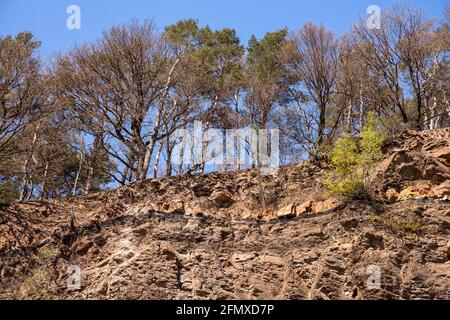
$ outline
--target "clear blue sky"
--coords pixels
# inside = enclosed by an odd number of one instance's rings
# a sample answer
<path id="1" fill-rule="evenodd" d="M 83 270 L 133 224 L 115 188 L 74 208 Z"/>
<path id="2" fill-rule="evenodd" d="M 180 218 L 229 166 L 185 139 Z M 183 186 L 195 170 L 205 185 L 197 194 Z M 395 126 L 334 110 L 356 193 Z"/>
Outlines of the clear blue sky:
<path id="1" fill-rule="evenodd" d="M 102 31 L 113 25 L 129 21 L 133 18 L 140 19 L 153 18 L 160 29 L 183 18 L 197 18 L 202 26 L 207 24 L 214 28 L 230 27 L 235 28 L 243 43 L 247 43 L 251 34 L 261 37 L 265 32 L 284 27 L 295 30 L 307 21 L 322 23 L 337 34 L 347 31 L 358 16 L 365 15 L 366 8 L 373 3 L 383 8 L 395 4 L 396 0 L 274 0 L 270 1 L 256 0 L 223 0 L 219 1 L 197 0 L 84 0 L 0 0 L 0 35 L 15 34 L 21 31 L 31 31 L 42 44 L 41 52 L 45 57 L 59 51 L 65 51 L 75 44 L 98 38 Z M 448 0 L 409 0 L 410 4 L 424 8 L 427 15 L 432 18 L 441 17 Z M 65 9 L 73 3 L 81 8 L 81 30 L 70 30 L 66 28 L 66 20 L 68 16 Z"/>

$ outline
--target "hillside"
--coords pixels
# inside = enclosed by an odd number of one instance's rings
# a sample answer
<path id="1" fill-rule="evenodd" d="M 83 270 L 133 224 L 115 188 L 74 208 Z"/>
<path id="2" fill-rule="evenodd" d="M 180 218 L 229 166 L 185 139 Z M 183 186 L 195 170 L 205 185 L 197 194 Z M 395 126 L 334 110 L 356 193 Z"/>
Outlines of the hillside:
<path id="1" fill-rule="evenodd" d="M 0 208 L 0 299 L 25 298 L 80 299 L 448 299 L 450 278 L 450 128 L 421 132 L 407 131 L 388 142 L 383 151 L 385 156 L 372 173 L 376 200 L 343 200 L 328 196 L 322 184 L 322 169 L 314 163 L 306 162 L 281 168 L 277 175 L 261 177 L 256 170 L 162 178 L 128 185 L 117 190 L 45 202 L 16 203 Z M 81 289 L 67 289 L 68 268 L 75 264 L 81 269 Z M 376 279 L 375 270 L 381 271 L 379 289 L 376 281 L 368 286 L 368 279 Z"/>

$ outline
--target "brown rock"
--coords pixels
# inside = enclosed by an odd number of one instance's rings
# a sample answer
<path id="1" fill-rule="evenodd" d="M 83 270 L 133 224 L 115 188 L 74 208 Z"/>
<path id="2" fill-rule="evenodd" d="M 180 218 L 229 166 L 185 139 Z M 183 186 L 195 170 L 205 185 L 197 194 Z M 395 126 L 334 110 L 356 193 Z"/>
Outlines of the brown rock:
<path id="1" fill-rule="evenodd" d="M 434 157 L 446 160 L 446 161 L 450 162 L 450 147 L 442 147 L 433 152 L 431 155 Z"/>
<path id="2" fill-rule="evenodd" d="M 232 196 L 231 193 L 226 190 L 220 190 L 212 193 L 211 197 L 215 204 L 220 208 L 225 208 L 230 206 L 234 201 Z"/>
<path id="3" fill-rule="evenodd" d="M 169 205 L 169 211 L 173 213 L 177 213 L 184 214 L 185 212 L 185 208 L 184 201 L 180 200 L 175 200 L 174 202 Z"/>
<path id="4" fill-rule="evenodd" d="M 191 216 L 195 216 L 202 215 L 204 211 L 205 210 L 201 207 L 196 205 L 191 206 L 189 204 L 185 209 L 185 214 Z"/>
<path id="5" fill-rule="evenodd" d="M 417 179 L 419 176 L 420 178 L 420 172 L 416 165 L 413 163 L 404 163 L 398 166 L 398 172 L 402 179 L 406 180 L 410 180 Z"/>
<path id="6" fill-rule="evenodd" d="M 420 181 L 402 190 L 399 195 L 398 200 L 414 199 L 423 198 L 432 198 L 434 195 L 433 191 L 431 187 L 427 182 L 423 181 Z"/>
<path id="7" fill-rule="evenodd" d="M 391 188 L 386 191 L 386 196 L 387 200 L 391 201 L 395 201 L 399 199 L 400 194 L 394 189 Z"/>
<path id="8" fill-rule="evenodd" d="M 0 252 L 3 252 L 7 250 L 8 248 L 8 244 L 6 239 L 4 238 L 0 238 Z"/>
<path id="9" fill-rule="evenodd" d="M 256 255 L 253 253 L 236 253 L 232 255 L 232 260 L 235 262 L 245 262 L 254 259 Z"/>
<path id="10" fill-rule="evenodd" d="M 91 247 L 93 246 L 93 242 L 88 240 L 85 240 L 79 245 L 77 250 L 77 254 L 82 255 L 86 254 Z"/>
<path id="11" fill-rule="evenodd" d="M 265 255 L 266 256 L 262 256 L 260 259 L 263 263 L 267 263 L 272 264 L 278 266 L 283 266 L 285 263 L 284 259 L 280 257 L 275 256 Z"/>
<path id="12" fill-rule="evenodd" d="M 306 214 L 310 212 L 311 212 L 312 208 L 312 201 L 305 201 L 300 205 L 296 207 L 296 215 L 299 216 Z"/>
<path id="13" fill-rule="evenodd" d="M 276 212 L 276 216 L 279 218 L 286 218 L 293 217 L 297 214 L 296 213 L 297 204 L 294 203 L 283 207 Z"/>
<path id="14" fill-rule="evenodd" d="M 339 206 L 340 202 L 338 199 L 332 197 L 328 199 L 327 200 L 318 202 L 314 202 L 312 207 L 312 211 L 316 213 L 317 212 L 321 212 L 331 210 L 336 208 Z"/>
<path id="15" fill-rule="evenodd" d="M 343 243 L 345 244 L 341 244 L 340 247 L 342 250 L 347 251 L 351 251 L 353 247 L 354 246 L 350 243 Z"/>
<path id="16" fill-rule="evenodd" d="M 444 199 L 442 198 L 448 199 L 450 196 L 450 180 L 447 180 L 438 186 L 434 188 L 433 189 L 433 193 L 435 197 L 435 198 Z"/>
<path id="17" fill-rule="evenodd" d="M 414 198 L 418 195 L 414 190 L 414 187 L 410 186 L 401 191 L 399 195 L 398 200 L 404 200 Z"/>

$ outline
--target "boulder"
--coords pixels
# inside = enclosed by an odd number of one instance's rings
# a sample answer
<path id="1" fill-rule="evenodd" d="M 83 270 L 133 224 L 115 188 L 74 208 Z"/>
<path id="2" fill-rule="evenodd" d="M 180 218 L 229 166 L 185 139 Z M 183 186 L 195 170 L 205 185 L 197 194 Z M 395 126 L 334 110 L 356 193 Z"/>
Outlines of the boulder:
<path id="1" fill-rule="evenodd" d="M 338 199 L 332 197 L 324 201 L 314 202 L 312 206 L 312 212 L 316 213 L 318 212 L 322 212 L 335 209 L 336 208 L 339 206 L 340 202 Z"/>
<path id="2" fill-rule="evenodd" d="M 276 256 L 269 255 L 265 255 L 260 258 L 260 259 L 263 263 L 267 263 L 278 266 L 284 266 L 285 262 L 283 258 Z"/>
<path id="3" fill-rule="evenodd" d="M 296 216 L 298 217 L 311 212 L 313 207 L 313 202 L 311 201 L 306 201 L 300 204 L 296 203 L 292 203 L 279 209 L 276 214 L 278 218 L 283 218 L 283 217 L 287 218 Z"/>
<path id="4" fill-rule="evenodd" d="M 7 250 L 8 248 L 6 241 L 0 241 L 0 252 L 3 252 Z"/>
<path id="5" fill-rule="evenodd" d="M 394 201 L 398 200 L 398 199 L 400 195 L 395 189 L 389 188 L 386 192 L 386 199 L 389 201 Z"/>
<path id="6" fill-rule="evenodd" d="M 217 207 L 222 208 L 226 208 L 230 206 L 234 201 L 232 197 L 231 193 L 226 190 L 219 190 L 212 193 L 211 198 Z"/>
<path id="7" fill-rule="evenodd" d="M 434 188 L 433 189 L 434 197 L 439 199 L 443 199 L 448 200 L 446 199 L 450 198 L 450 181 L 448 180 L 442 183 L 438 186 Z"/>
<path id="8" fill-rule="evenodd" d="M 198 216 L 202 215 L 204 211 L 202 207 L 195 205 L 191 206 L 186 206 L 185 210 L 185 214 L 191 216 Z"/>
<path id="9" fill-rule="evenodd" d="M 234 253 L 231 258 L 233 262 L 245 262 L 253 259 L 257 256 L 253 253 Z"/>
<path id="10" fill-rule="evenodd" d="M 431 153 L 431 156 L 442 159 L 448 162 L 450 162 L 450 147 L 446 146 L 448 147 L 442 147 L 438 149 Z"/>
<path id="11" fill-rule="evenodd" d="M 169 212 L 174 213 L 184 214 L 185 212 L 185 208 L 184 201 L 180 200 L 176 200 L 170 204 L 169 207 Z"/>
<path id="12" fill-rule="evenodd" d="M 279 218 L 290 218 L 295 216 L 296 214 L 297 203 L 293 203 L 283 207 L 276 212 L 276 216 Z"/>
<path id="13" fill-rule="evenodd" d="M 415 191 L 415 190 L 413 186 L 410 186 L 404 189 L 400 192 L 398 200 L 404 200 L 416 198 L 420 195 Z"/>
<path id="14" fill-rule="evenodd" d="M 398 200 L 414 199 L 421 198 L 432 198 L 434 195 L 433 191 L 431 187 L 427 182 L 423 181 L 420 181 L 402 190 L 399 195 Z"/>
<path id="15" fill-rule="evenodd" d="M 308 214 L 310 211 L 311 213 L 313 202 L 311 201 L 305 201 L 300 205 L 296 207 L 296 212 L 295 212 L 297 216 L 302 216 L 300 215 Z"/>
<path id="16" fill-rule="evenodd" d="M 398 166 L 397 170 L 399 175 L 401 176 L 403 180 L 413 180 L 419 178 L 421 175 L 420 171 L 416 166 L 414 163 L 403 163 Z"/>

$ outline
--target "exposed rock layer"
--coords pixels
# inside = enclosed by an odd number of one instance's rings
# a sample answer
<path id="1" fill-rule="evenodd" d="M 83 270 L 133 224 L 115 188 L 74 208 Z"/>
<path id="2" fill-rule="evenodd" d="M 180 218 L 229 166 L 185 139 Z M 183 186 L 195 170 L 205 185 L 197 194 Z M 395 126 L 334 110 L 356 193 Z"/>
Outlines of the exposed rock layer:
<path id="1" fill-rule="evenodd" d="M 109 192 L 42 203 L 15 204 L 0 209 L 0 298 L 173 299 L 448 299 L 450 276 L 450 205 L 447 199 L 450 191 L 445 185 L 450 179 L 449 129 L 430 132 L 408 132 L 386 146 L 385 158 L 373 173 L 373 186 L 379 198 L 371 201 L 345 201 L 329 197 L 323 189 L 320 168 L 308 163 L 282 168 L 276 176 L 261 177 L 256 171 L 176 177 L 146 181 Z M 81 271 L 81 289 L 67 288 L 68 268 L 71 264 L 79 266 Z"/>

